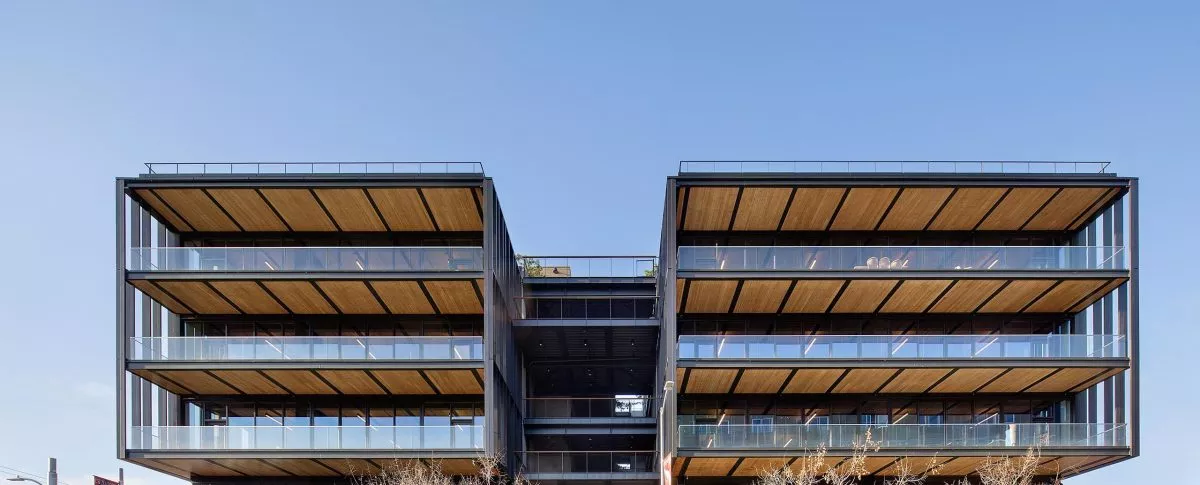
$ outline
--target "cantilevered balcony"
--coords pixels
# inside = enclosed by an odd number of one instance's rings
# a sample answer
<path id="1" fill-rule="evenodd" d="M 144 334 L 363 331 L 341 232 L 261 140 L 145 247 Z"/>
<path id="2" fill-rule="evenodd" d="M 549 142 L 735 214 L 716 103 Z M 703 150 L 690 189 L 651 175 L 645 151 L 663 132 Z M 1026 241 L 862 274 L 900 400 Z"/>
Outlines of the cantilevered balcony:
<path id="1" fill-rule="evenodd" d="M 185 479 L 200 477 L 352 477 L 380 473 L 394 463 L 417 459 L 437 459 L 444 472 L 457 475 L 475 473 L 472 462 L 483 450 L 486 436 L 482 426 L 475 424 L 442 426 L 158 426 L 133 426 L 128 431 L 128 456 L 131 461 Z"/>
<path id="2" fill-rule="evenodd" d="M 1124 247 L 1088 246 L 758 246 L 736 247 L 708 246 L 685 246 L 679 248 L 679 271 L 686 271 L 908 271 L 1060 271 L 1125 270 Z"/>
<path id="3" fill-rule="evenodd" d="M 482 249 L 477 247 L 167 247 L 165 248 L 131 248 L 127 276 L 130 283 L 175 313 L 187 315 L 238 314 L 482 314 Z"/>
<path id="4" fill-rule="evenodd" d="M 321 272 L 424 272 L 451 271 L 474 272 L 482 271 L 482 248 L 478 247 L 161 247 L 157 248 L 131 248 L 128 263 L 128 270 L 132 272 L 284 272 L 308 273 Z"/>
<path id="5" fill-rule="evenodd" d="M 1040 454 L 1038 474 L 1070 476 L 1128 456 L 1130 452 L 1129 426 L 1122 424 L 1038 423 L 893 424 L 889 425 L 837 424 L 776 424 L 765 422 L 761 424 L 679 425 L 679 456 L 673 465 L 676 475 L 697 477 L 714 476 L 755 476 L 761 471 L 787 465 L 794 459 L 822 448 L 828 451 L 823 466 L 836 466 L 857 445 L 862 445 L 870 432 L 871 445 L 863 464 L 865 475 L 883 477 L 897 475 L 902 468 L 919 474 L 929 469 L 931 475 L 952 477 L 973 474 L 990 456 L 1019 455 L 1036 446 Z"/>
<path id="6" fill-rule="evenodd" d="M 686 246 L 679 248 L 679 312 L 692 314 L 741 313 L 1076 313 L 1123 284 L 1130 277 L 1123 247 L 1057 246 L 843 246 L 757 247 Z"/>
<path id="7" fill-rule="evenodd" d="M 1046 449 L 1057 448 L 1120 448 L 1129 446 L 1125 424 L 1059 423 L 968 423 L 964 424 L 901 424 L 879 425 L 849 424 L 761 424 L 679 425 L 679 449 L 793 450 L 814 450 L 822 446 L 831 449 L 849 449 L 863 442 L 867 437 L 881 449 L 920 449 L 951 450 L 962 449 L 1023 450 L 1036 446 Z"/>
<path id="8" fill-rule="evenodd" d="M 131 339 L 129 370 L 174 393 L 182 395 L 229 395 L 233 394 L 288 395 L 354 394 L 359 395 L 402 394 L 482 394 L 483 337 L 314 336 L 310 337 L 141 337 Z"/>
<path id="9" fill-rule="evenodd" d="M 130 448 L 139 450 L 180 451 L 221 450 L 478 450 L 483 448 L 484 431 L 480 425 L 428 426 L 286 426 L 135 426 L 130 429 Z"/>
<path id="10" fill-rule="evenodd" d="M 685 335 L 679 337 L 679 376 L 682 393 L 820 394 L 825 393 L 957 393 L 1072 392 L 1087 388 L 1129 367 L 1125 337 L 1118 335 L 725 335 L 707 336 Z"/>

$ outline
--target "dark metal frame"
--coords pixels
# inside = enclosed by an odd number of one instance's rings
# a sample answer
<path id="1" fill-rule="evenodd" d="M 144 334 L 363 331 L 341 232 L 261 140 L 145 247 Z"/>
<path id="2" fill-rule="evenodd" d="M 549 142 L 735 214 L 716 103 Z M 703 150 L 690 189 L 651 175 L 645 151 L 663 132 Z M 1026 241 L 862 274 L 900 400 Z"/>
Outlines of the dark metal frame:
<path id="1" fill-rule="evenodd" d="M 1128 375 L 1130 446 L 1112 451 L 1122 458 L 1097 465 L 1104 466 L 1140 455 L 1140 384 L 1138 324 L 1138 180 L 1109 173 L 1074 174 L 1032 173 L 763 173 L 681 172 L 678 176 L 668 177 L 660 251 L 659 287 L 663 305 L 661 334 L 663 341 L 664 376 L 660 382 L 673 380 L 675 369 L 697 367 L 846 367 L 846 362 L 823 364 L 809 360 L 788 363 L 747 360 L 733 365 L 723 362 L 678 361 L 674 343 L 677 339 L 675 278 L 712 279 L 1031 279 L 1129 278 L 1115 292 L 1128 291 L 1128 316 L 1117 315 L 1120 324 L 1127 325 L 1128 359 L 1104 359 L 1128 370 L 1106 381 L 1122 386 Z M 1010 272 L 918 271 L 838 272 L 734 271 L 677 271 L 676 236 L 699 234 L 676 227 L 677 190 L 686 186 L 765 186 L 838 187 L 857 186 L 950 187 L 1114 187 L 1120 190 L 1083 222 L 1085 228 L 1104 214 L 1111 214 L 1105 228 L 1117 236 L 1128 234 L 1129 271 L 1022 271 Z M 668 431 L 660 439 L 660 453 L 664 456 L 679 450 L 679 456 L 702 456 L 708 452 L 685 452 L 674 448 L 673 432 Z M 1097 360 L 1070 362 L 1052 359 L 1039 365 L 1095 365 Z M 949 362 L 921 359 L 911 364 L 923 367 L 945 367 Z M 953 366 L 978 367 L 981 362 L 953 362 Z M 745 450 L 737 450 L 714 456 L 745 456 Z M 1124 396 L 1122 387 L 1109 402 L 1121 409 L 1114 401 Z M 663 421 L 674 423 L 675 413 L 663 413 Z M 1010 367 L 1019 367 L 1023 364 L 1014 360 L 1003 362 Z M 922 454 L 921 450 L 897 450 L 902 453 Z M 1128 201 L 1128 215 L 1121 213 L 1124 201 Z M 1095 454 L 1097 450 L 1089 447 L 1082 453 Z"/>

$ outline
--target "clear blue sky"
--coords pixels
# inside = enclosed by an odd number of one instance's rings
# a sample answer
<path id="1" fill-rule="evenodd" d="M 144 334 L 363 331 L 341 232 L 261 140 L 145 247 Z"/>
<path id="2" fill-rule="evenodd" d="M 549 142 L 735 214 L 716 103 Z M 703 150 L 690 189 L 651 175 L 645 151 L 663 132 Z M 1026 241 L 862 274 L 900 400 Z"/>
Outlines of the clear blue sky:
<path id="1" fill-rule="evenodd" d="M 1196 378 L 1200 341 L 1195 273 L 1200 139 L 1200 5 L 1196 2 L 896 2 L 725 2 L 416 2 L 335 8 L 308 2 L 60 2 L 0 1 L 0 200 L 5 277 L 0 282 L 0 465 L 43 473 L 47 455 L 58 456 L 66 483 L 83 485 L 91 473 L 115 475 L 113 409 L 113 177 L 138 173 L 144 161 L 479 160 L 495 179 L 517 248 L 524 253 L 653 253 L 657 247 L 665 178 L 681 159 L 979 159 L 1110 160 L 1122 174 L 1142 177 L 1143 376 L 1144 457 L 1074 480 L 1073 484 L 1104 484 L 1175 472 L 1200 459 L 1194 437 L 1200 430 L 1189 409 L 1200 401 Z M 132 485 L 176 482 L 129 465 Z"/>

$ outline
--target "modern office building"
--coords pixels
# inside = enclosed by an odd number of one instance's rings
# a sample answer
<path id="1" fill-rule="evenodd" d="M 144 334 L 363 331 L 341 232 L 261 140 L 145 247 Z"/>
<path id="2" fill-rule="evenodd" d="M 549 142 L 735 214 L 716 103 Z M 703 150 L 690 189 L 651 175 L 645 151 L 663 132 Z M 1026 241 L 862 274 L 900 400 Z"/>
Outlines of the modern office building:
<path id="1" fill-rule="evenodd" d="M 929 484 L 968 476 L 989 457 L 1019 455 L 1036 446 L 1041 474 L 1071 476 L 1138 455 L 1137 286 L 1137 180 L 1105 172 L 1108 164 L 945 162 L 681 162 L 679 176 L 667 178 L 659 256 L 517 256 L 492 181 L 476 163 L 240 164 L 150 164 L 145 175 L 117 179 L 117 311 L 118 455 L 123 459 L 197 483 L 341 484 L 400 462 L 436 463 L 451 475 L 473 473 L 472 458 L 498 454 L 508 469 L 543 484 L 749 483 L 763 470 L 788 466 L 817 449 L 827 450 L 827 466 L 838 466 L 869 433 L 878 448 L 866 459 L 864 483 L 880 481 L 902 469 L 936 470 Z"/>

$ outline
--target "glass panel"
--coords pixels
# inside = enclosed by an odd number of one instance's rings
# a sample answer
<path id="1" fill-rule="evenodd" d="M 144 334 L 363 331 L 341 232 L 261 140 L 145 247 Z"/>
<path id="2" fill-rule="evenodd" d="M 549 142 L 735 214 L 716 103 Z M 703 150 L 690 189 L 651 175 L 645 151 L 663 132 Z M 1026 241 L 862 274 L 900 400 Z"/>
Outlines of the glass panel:
<path id="1" fill-rule="evenodd" d="M 218 271 L 289 272 L 342 271 L 367 272 L 378 271 L 482 271 L 482 248 L 476 247 L 277 247 L 273 248 L 255 247 L 160 247 L 156 248 L 131 248 L 127 266 L 130 271 Z"/>
<path id="2" fill-rule="evenodd" d="M 749 246 L 736 247 L 715 246 L 683 246 L 678 249 L 679 269 L 683 271 L 784 271 L 953 270 L 997 271 L 1008 270 L 1056 271 L 1069 270 L 1120 270 L 1127 269 L 1123 247 L 1117 246 L 848 246 Z"/>
<path id="3" fill-rule="evenodd" d="M 752 417 L 749 424 L 679 425 L 679 443 L 681 449 L 706 449 L 710 448 L 741 449 L 769 448 L 814 449 L 822 445 L 829 448 L 849 448 L 863 439 L 868 431 L 881 448 L 994 448 L 998 447 L 1024 449 L 1039 443 L 1044 448 L 1100 446 L 1119 447 L 1128 446 L 1126 424 L 1058 423 L 998 423 L 946 424 L 943 414 L 922 414 L 917 424 L 886 424 L 887 415 L 862 415 L 851 424 L 825 424 L 815 420 L 808 424 L 779 424 L 765 416 Z M 907 423 L 913 422 L 906 417 L 896 421 Z"/>
<path id="4" fill-rule="evenodd" d="M 473 360 L 482 358 L 482 337 L 401 337 L 379 336 L 368 337 L 316 336 L 286 337 L 131 337 L 134 358 L 144 360 L 207 361 L 242 360 L 364 360 Z"/>
<path id="5" fill-rule="evenodd" d="M 680 358 L 685 359 L 901 359 L 924 358 L 994 359 L 1001 358 L 1044 359 L 1122 357 L 1126 355 L 1124 337 L 1119 335 L 816 335 L 810 336 L 788 335 L 680 335 L 678 347 Z"/>

